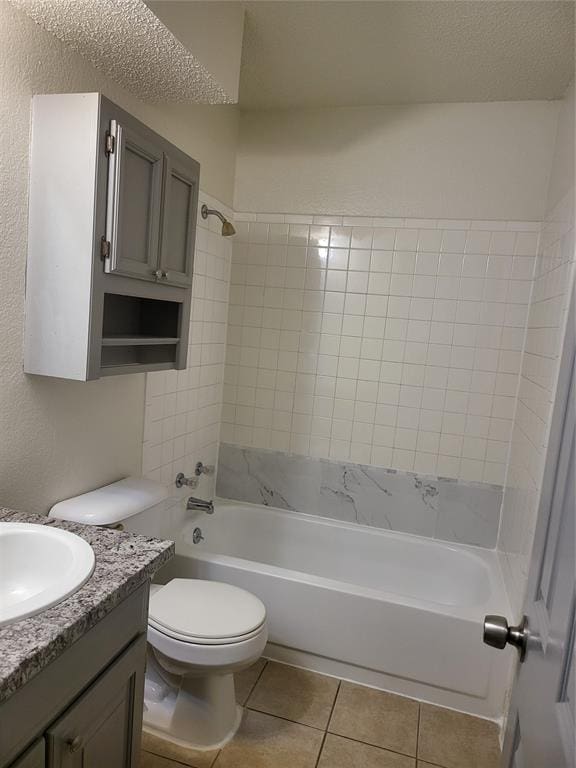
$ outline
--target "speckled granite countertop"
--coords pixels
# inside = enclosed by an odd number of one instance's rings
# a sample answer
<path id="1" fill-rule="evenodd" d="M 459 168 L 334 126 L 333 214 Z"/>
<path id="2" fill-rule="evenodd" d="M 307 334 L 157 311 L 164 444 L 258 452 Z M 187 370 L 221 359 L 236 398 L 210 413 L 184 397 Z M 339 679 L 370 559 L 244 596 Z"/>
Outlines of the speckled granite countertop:
<path id="1" fill-rule="evenodd" d="M 54 520 L 44 516 L 22 513 L 0 508 L 0 522 L 24 522 L 56 526 L 79 535 L 92 546 L 96 559 L 94 572 L 88 581 L 70 597 L 41 613 L 0 628 L 0 704 L 55 659 L 91 628 L 173 556 L 175 545 L 171 542 L 101 528 Z"/>

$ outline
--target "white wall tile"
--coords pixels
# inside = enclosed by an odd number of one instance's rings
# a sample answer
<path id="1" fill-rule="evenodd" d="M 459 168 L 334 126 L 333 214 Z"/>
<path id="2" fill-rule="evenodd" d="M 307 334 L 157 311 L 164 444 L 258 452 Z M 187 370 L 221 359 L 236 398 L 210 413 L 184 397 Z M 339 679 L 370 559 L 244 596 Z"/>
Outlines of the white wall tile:
<path id="1" fill-rule="evenodd" d="M 565 330 L 567 301 L 574 278 L 574 187 L 548 213 L 541 229 L 540 241 L 536 230 L 516 231 L 510 275 L 517 284 L 508 290 L 508 301 L 519 300 L 519 304 L 509 304 L 505 316 L 510 327 L 504 328 L 495 390 L 498 396 L 490 423 L 486 459 L 496 458 L 496 464 L 486 461 L 484 471 L 486 481 L 499 476 L 499 456 L 503 456 L 511 433 L 511 440 L 498 545 L 503 554 L 504 574 L 515 613 L 519 612 L 523 601 L 542 482 L 551 417 L 558 375 L 561 344 Z M 516 383 L 518 394 L 513 430 L 504 412 L 505 402 L 514 403 L 513 387 Z M 527 321 L 524 353 L 520 356 L 522 344 L 520 327 L 526 319 L 526 307 L 524 303 L 528 284 L 532 290 Z M 527 282 L 533 274 L 533 284 Z"/>
<path id="2" fill-rule="evenodd" d="M 188 366 L 185 371 L 168 371 L 147 374 L 143 453 L 143 474 L 172 486 L 177 472 L 192 475 L 196 461 L 202 460 L 206 464 L 215 464 L 220 430 L 223 387 L 232 243 L 220 235 L 218 225 L 211 220 L 205 221 L 198 217 L 195 269 L 192 291 L 192 304 Z M 231 294 L 235 309 L 231 316 L 250 319 L 251 305 L 257 302 L 254 290 L 246 294 L 241 286 L 247 283 L 249 261 L 260 257 L 258 250 L 250 257 L 247 243 L 266 243 L 270 233 L 269 224 L 247 222 L 237 222 L 239 252 L 232 279 L 236 288 Z M 228 384 L 228 397 L 235 402 L 228 402 L 224 414 L 226 419 L 223 431 L 225 439 L 245 439 L 250 436 L 234 429 L 243 421 L 251 427 L 254 423 L 254 408 L 247 405 L 254 402 L 254 390 L 246 381 L 238 386 Z M 230 360 L 240 360 L 252 348 L 258 364 L 260 328 L 256 322 L 251 328 L 240 325 L 242 331 L 235 337 L 239 346 L 230 350 Z M 201 496 L 212 497 L 214 490 L 214 477 L 202 476 L 198 491 Z M 231 219 L 233 214 L 218 201 L 202 193 L 201 200 L 223 211 Z M 238 380 L 237 366 L 228 370 L 229 382 Z"/>
<path id="3" fill-rule="evenodd" d="M 254 446 L 357 461 L 496 484 L 503 476 L 509 442 L 539 225 L 527 222 L 490 222 L 369 219 L 358 217 L 293 217 L 283 214 L 243 226 L 233 248 L 226 381 L 237 383 L 224 389 L 223 431 Z M 252 399 L 261 406 L 264 392 L 275 392 L 274 404 L 254 409 Z M 309 394 L 294 398 L 296 387 L 305 387 Z M 274 410 L 288 415 L 274 417 Z"/>

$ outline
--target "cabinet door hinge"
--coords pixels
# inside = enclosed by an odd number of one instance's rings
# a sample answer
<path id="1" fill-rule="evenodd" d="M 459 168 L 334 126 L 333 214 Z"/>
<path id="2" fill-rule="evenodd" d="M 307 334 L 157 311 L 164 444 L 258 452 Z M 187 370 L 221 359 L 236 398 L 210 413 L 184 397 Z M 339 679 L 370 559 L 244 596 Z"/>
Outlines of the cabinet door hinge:
<path id="1" fill-rule="evenodd" d="M 102 259 L 107 259 L 110 255 L 110 242 L 102 235 L 101 241 L 101 245 L 100 254 Z"/>
<path id="2" fill-rule="evenodd" d="M 105 151 L 106 155 L 109 155 L 115 152 L 115 137 L 108 131 L 105 135 Z"/>

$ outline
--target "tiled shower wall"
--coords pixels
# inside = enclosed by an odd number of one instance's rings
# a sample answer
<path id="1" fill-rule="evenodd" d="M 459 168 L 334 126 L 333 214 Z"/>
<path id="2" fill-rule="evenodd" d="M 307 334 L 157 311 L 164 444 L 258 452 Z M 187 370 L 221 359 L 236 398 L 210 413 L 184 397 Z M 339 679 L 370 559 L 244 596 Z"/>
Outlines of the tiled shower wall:
<path id="1" fill-rule="evenodd" d="M 554 401 L 558 380 L 560 357 L 565 330 L 570 293 L 574 280 L 575 243 L 574 220 L 574 187 L 549 213 L 543 225 L 540 252 L 537 259 L 532 300 L 529 313 L 525 349 L 522 366 L 507 480 L 503 502 L 501 526 L 498 547 L 503 553 L 504 574 L 515 611 L 519 611 L 523 601 L 540 497 Z"/>
<path id="2" fill-rule="evenodd" d="M 201 460 L 206 464 L 215 464 L 217 457 L 223 384 L 230 266 L 232 245 L 230 240 L 221 236 L 221 223 L 214 217 L 204 220 L 198 214 L 187 370 L 178 371 L 172 370 L 147 374 L 143 456 L 143 475 L 158 480 L 173 488 L 175 476 L 179 471 L 191 476 L 197 461 Z M 199 494 L 211 498 L 214 493 L 214 477 L 202 476 Z M 224 205 L 204 194 L 200 194 L 200 205 L 204 202 L 232 216 Z"/>
<path id="3" fill-rule="evenodd" d="M 502 565 L 514 616 L 520 615 L 525 593 L 539 505 L 554 402 L 559 378 L 560 358 L 565 332 L 570 294 L 574 290 L 575 268 L 575 247 L 574 82 L 562 100 L 548 192 L 548 198 L 536 264 L 519 385 L 518 398 L 503 503 L 498 548 L 502 554 Z"/>
<path id="4" fill-rule="evenodd" d="M 236 214 L 237 235 L 233 246 L 228 337 L 221 440 L 226 443 L 492 484 L 503 483 L 512 425 L 525 326 L 540 225 L 534 222 L 408 220 L 279 215 Z"/>

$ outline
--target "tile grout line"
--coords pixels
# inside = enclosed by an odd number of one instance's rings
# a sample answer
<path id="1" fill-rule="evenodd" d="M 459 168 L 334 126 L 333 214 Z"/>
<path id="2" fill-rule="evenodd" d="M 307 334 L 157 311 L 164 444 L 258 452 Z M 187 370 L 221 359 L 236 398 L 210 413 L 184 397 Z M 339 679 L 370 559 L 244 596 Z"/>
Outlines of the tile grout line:
<path id="1" fill-rule="evenodd" d="M 417 737 L 416 742 L 416 755 L 408 755 L 388 747 L 384 747 L 349 736 L 344 736 L 340 734 L 334 733 L 328 730 L 333 712 L 335 708 L 337 696 L 342 682 L 340 679 L 337 692 L 328 722 L 327 732 L 344 739 L 385 751 L 405 757 L 412 758 L 415 762 L 415 767 L 418 760 L 418 744 L 421 706 L 421 702 L 416 699 L 412 699 L 408 697 L 403 696 L 401 697 L 415 702 L 418 704 L 418 719 L 416 733 Z"/>
<path id="2" fill-rule="evenodd" d="M 242 704 L 242 708 L 248 708 L 248 702 L 251 696 L 263 675 L 263 674 L 267 667 L 269 663 L 269 659 L 264 659 L 264 664 L 257 677 L 250 689 L 248 694 L 246 697 L 244 704 Z"/>
<path id="3" fill-rule="evenodd" d="M 328 730 L 330 723 L 336 704 L 340 689 L 341 688 L 342 680 L 338 680 L 338 684 L 334 698 L 324 732 L 321 742 L 320 747 L 317 758 L 315 763 L 314 768 L 318 768 L 328 733 Z"/>
<path id="4" fill-rule="evenodd" d="M 360 740 L 350 736 L 344 736 L 340 734 L 329 731 L 326 733 L 328 733 L 342 739 L 373 748 L 380 751 L 387 752 L 407 758 L 417 760 L 417 756 L 398 751 L 389 747 L 384 747 L 380 745 Z M 446 767 L 434 765 L 434 768 L 444 768 Z"/>
<path id="5" fill-rule="evenodd" d="M 400 698 L 406 698 L 418 703 L 417 743 L 415 755 L 408 754 L 394 749 L 358 739 L 348 735 L 344 736 L 329 730 L 330 723 L 337 701 L 338 696 L 343 680 L 339 679 L 335 697 L 331 708 L 326 727 L 322 728 L 298 721 L 251 706 L 245 705 L 245 708 L 250 711 L 259 713 L 267 716 L 315 730 L 324 732 L 321 748 L 318 758 L 320 758 L 326 735 L 329 733 L 352 742 L 392 753 L 401 756 L 417 760 L 418 744 L 418 735 L 420 715 L 421 708 L 418 700 L 403 696 Z M 442 768 L 442 766 L 435 766 L 435 768 Z M 259 679 L 264 670 L 262 670 L 258 679 Z"/>
<path id="6" fill-rule="evenodd" d="M 250 707 L 246 706 L 245 709 L 249 710 L 248 711 L 266 715 L 267 716 L 273 718 L 314 730 L 322 732 L 325 732 L 325 729 L 320 727 L 307 724 L 300 721 L 291 719 L 285 716 L 280 715 L 271 713 L 265 710 L 259 709 L 254 707 Z"/>
<path id="7" fill-rule="evenodd" d="M 148 750 L 141 749 L 141 754 L 145 753 L 155 756 L 153 757 L 158 757 L 164 760 L 170 764 L 170 768 L 173 766 L 178 766 L 178 768 L 194 768 L 186 763 L 181 763 L 181 762 L 157 753 L 156 752 L 152 752 Z"/>
<path id="8" fill-rule="evenodd" d="M 247 705 L 249 699 L 261 678 L 264 672 L 268 665 L 269 660 L 263 657 L 264 664 L 252 686 L 251 686 L 244 703 L 240 705 L 244 711 L 250 709 Z M 225 747 L 219 749 L 214 759 L 210 765 L 210 768 L 214 768 L 217 762 Z M 236 735 L 235 733 L 234 739 Z"/>

